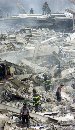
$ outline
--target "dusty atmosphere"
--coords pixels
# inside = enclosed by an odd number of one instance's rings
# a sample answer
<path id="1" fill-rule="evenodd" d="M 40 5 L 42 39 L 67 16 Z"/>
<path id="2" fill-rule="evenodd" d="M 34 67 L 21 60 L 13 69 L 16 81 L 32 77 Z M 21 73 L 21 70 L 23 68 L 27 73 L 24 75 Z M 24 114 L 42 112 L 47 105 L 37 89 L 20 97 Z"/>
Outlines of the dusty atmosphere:
<path id="1" fill-rule="evenodd" d="M 1 2 L 2 7 L 0 11 L 0 69 L 0 130 L 75 130 L 75 0 L 61 0 L 62 5 L 61 8 L 58 5 L 59 0 L 53 3 L 57 5 L 52 11 L 53 1 L 47 1 L 39 2 L 41 1 L 30 4 L 30 0 L 26 1 L 25 7 L 25 0 L 21 1 L 14 0 L 11 5 L 9 0 L 7 0 L 8 5 L 7 7 L 7 3 L 5 8 L 5 1 Z M 39 9 L 34 7 L 40 4 Z M 32 6 L 28 6 L 29 12 L 28 11 L 26 5 L 30 5 Z M 20 12 L 16 11 L 19 6 Z M 13 7 L 14 5 L 14 11 L 10 11 Z M 17 1 L 16 6 L 13 2 Z M 6 10 L 4 14 L 2 9 Z M 73 6 L 73 9 L 69 8 Z M 10 16 L 9 12 L 12 12 Z M 8 8 L 9 11 L 5 9 Z M 64 5 L 65 2 L 65 7 Z"/>

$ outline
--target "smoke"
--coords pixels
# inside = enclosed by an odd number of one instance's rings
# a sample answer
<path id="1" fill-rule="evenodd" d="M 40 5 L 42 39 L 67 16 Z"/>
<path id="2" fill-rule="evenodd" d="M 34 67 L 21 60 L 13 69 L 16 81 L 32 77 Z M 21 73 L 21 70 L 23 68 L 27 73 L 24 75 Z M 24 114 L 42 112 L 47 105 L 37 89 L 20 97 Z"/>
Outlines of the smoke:
<path id="1" fill-rule="evenodd" d="M 75 0 L 70 0 L 71 2 L 75 4 Z"/>
<path id="2" fill-rule="evenodd" d="M 16 13 L 18 10 L 16 8 L 15 0 L 11 1 L 13 0 L 0 0 L 0 9 L 3 15 L 8 14 L 16 14 Z"/>
<path id="3" fill-rule="evenodd" d="M 47 2 L 52 12 L 64 12 L 65 10 L 65 9 L 73 7 L 75 8 L 75 5 L 70 2 L 72 1 L 68 0 L 0 0 L 0 14 L 1 16 L 1 12 L 3 16 L 7 16 L 7 14 L 10 15 L 15 15 L 21 13 L 22 13 L 23 9 L 28 13 L 30 12 L 28 11 L 32 8 L 34 9 L 34 13 L 41 13 L 42 15 L 42 7 L 44 2 Z M 23 26 L 24 26 L 25 23 L 23 19 L 23 21 L 20 20 L 16 21 L 11 20 L 11 24 L 9 21 L 4 21 L 6 20 L 2 21 L 0 19 L 0 26 L 1 24 L 0 29 L 1 33 L 2 32 L 4 28 L 4 32 L 6 29 L 7 31 L 15 28 L 19 28 Z M 34 25 L 36 24 L 35 22 Z M 29 24 L 31 24 L 30 22 Z"/>
<path id="4" fill-rule="evenodd" d="M 47 1 L 47 3 L 48 3 L 50 8 L 52 12 L 63 12 L 66 10 L 64 9 L 71 8 L 75 8 L 75 5 L 71 3 L 71 1 L 75 1 L 75 0 L 0 0 L 0 9 L 3 13 L 4 14 L 8 13 L 12 15 L 15 14 L 22 13 L 23 9 L 28 13 L 29 13 L 29 11 L 32 7 L 34 9 L 34 13 L 42 13 L 42 7 L 43 3 Z M 17 3 L 19 3 L 19 6 L 17 6 Z"/>
<path id="5" fill-rule="evenodd" d="M 24 6 L 27 12 L 29 12 L 29 9 L 32 8 L 34 9 L 35 13 L 42 13 L 42 7 L 43 3 L 47 1 L 47 3 L 48 3 L 50 8 L 52 12 L 63 12 L 66 10 L 64 9 L 71 8 L 75 8 L 75 6 L 69 1 L 71 0 L 32 0 L 34 1 L 30 0 L 21 0 L 24 4 Z M 75 0 L 74 0 L 74 1 L 75 1 Z"/>

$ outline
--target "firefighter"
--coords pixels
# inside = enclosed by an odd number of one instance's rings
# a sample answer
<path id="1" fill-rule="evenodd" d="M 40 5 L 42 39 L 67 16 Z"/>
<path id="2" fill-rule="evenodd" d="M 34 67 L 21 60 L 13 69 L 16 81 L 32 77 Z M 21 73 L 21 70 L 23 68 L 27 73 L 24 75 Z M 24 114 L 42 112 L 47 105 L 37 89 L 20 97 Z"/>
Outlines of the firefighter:
<path id="1" fill-rule="evenodd" d="M 0 78 L 1 80 L 5 78 L 5 66 L 2 62 L 0 65 Z"/>
<path id="2" fill-rule="evenodd" d="M 10 66 L 10 74 L 13 78 L 15 72 L 15 68 L 12 66 Z"/>
<path id="3" fill-rule="evenodd" d="M 35 112 L 38 112 L 39 111 L 40 101 L 40 97 L 37 93 L 35 89 L 33 89 L 33 104 L 35 108 Z"/>
<path id="4" fill-rule="evenodd" d="M 64 85 L 62 84 L 60 84 L 60 85 L 57 89 L 56 93 L 57 101 L 60 102 L 61 102 L 61 90 Z"/>
<path id="5" fill-rule="evenodd" d="M 22 124 L 24 125 L 26 122 L 26 126 L 29 127 L 29 117 L 30 119 L 29 112 L 29 108 L 27 107 L 27 103 L 24 102 L 23 104 L 23 108 L 22 106 L 20 113 L 20 117 L 22 118 Z"/>
<path id="6" fill-rule="evenodd" d="M 51 81 L 47 75 L 45 74 L 43 74 L 44 79 L 44 83 L 43 81 L 45 89 L 46 93 L 49 89 L 50 91 L 50 88 L 52 85 Z"/>

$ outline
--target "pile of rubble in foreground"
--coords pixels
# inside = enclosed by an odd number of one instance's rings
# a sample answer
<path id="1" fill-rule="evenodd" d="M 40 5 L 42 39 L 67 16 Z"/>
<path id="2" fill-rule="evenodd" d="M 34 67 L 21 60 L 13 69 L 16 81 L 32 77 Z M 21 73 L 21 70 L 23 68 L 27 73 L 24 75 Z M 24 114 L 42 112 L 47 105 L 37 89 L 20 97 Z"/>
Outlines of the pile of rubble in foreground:
<path id="1" fill-rule="evenodd" d="M 75 130 L 75 110 L 74 97 L 73 95 L 75 90 L 70 86 L 64 86 L 64 88 L 62 90 L 62 99 L 61 103 L 57 102 L 56 98 L 56 94 L 55 93 L 57 88 L 58 87 L 54 85 L 56 84 L 52 84 L 46 92 L 45 89 L 43 80 L 43 76 L 40 77 L 40 75 L 32 74 L 26 74 L 24 75 L 21 69 L 17 67 L 22 74 L 17 75 L 17 72 L 16 73 L 13 77 L 10 77 L 1 81 L 0 84 L 0 123 L 0 129 L 5 130 L 27 130 L 25 129 L 32 130 Z M 20 110 L 23 104 L 24 100 L 27 102 L 30 110 L 30 127 L 28 128 L 22 125 L 21 120 L 17 117 L 19 117 Z M 35 113 L 32 101 L 33 99 L 33 92 L 32 94 L 33 88 L 35 88 L 39 94 L 41 98 L 41 105 L 39 110 L 40 111 Z"/>
<path id="2" fill-rule="evenodd" d="M 75 81 L 74 77 L 75 75 L 75 47 L 74 38 L 73 41 L 70 37 L 70 34 L 57 33 L 48 29 L 39 29 L 37 30 L 32 30 L 32 37 L 25 37 L 24 33 L 20 34 L 20 32 L 13 35 L 7 35 L 5 38 L 3 34 L 0 37 L 0 57 L 2 60 L 6 60 L 10 62 L 8 62 L 4 61 L 9 65 L 7 66 L 12 66 L 15 68 L 15 72 L 13 77 L 7 76 L 4 80 L 0 81 L 0 130 L 27 130 L 25 129 L 32 130 L 75 130 L 75 82 L 72 86 L 72 81 Z M 23 126 L 20 119 L 19 118 L 20 110 L 23 105 L 24 100 L 25 101 L 29 104 L 28 105 L 30 110 L 30 127 L 26 129 L 26 126 Z M 33 89 L 34 87 L 39 95 L 40 95 L 41 99 L 41 105 L 38 112 L 35 113 L 33 103 Z M 64 86 L 65 85 L 62 89 L 62 100 L 59 104 L 56 99 L 56 94 L 57 86 L 58 88 L 60 82 L 64 82 Z M 45 89 L 44 79 L 43 75 L 45 71 L 48 76 L 48 80 L 50 80 L 50 84 Z"/>

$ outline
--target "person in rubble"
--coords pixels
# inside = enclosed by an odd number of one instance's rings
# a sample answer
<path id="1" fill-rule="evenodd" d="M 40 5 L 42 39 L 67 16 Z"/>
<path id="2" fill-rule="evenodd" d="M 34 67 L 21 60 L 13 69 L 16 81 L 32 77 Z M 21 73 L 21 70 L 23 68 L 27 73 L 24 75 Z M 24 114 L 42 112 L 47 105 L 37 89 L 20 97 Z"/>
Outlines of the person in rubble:
<path id="1" fill-rule="evenodd" d="M 60 84 L 60 85 L 57 89 L 56 93 L 57 101 L 59 101 L 60 103 L 61 99 L 61 90 L 64 85 L 62 84 Z"/>
<path id="2" fill-rule="evenodd" d="M 10 66 L 10 74 L 13 78 L 15 72 L 15 68 L 12 66 Z"/>
<path id="3" fill-rule="evenodd" d="M 43 74 L 44 79 L 44 83 L 43 81 L 45 89 L 46 93 L 49 89 L 50 90 L 51 85 L 52 87 L 51 81 L 47 75 L 45 74 Z"/>
<path id="4" fill-rule="evenodd" d="M 37 93 L 35 89 L 33 89 L 33 104 L 35 108 L 35 112 L 38 112 L 39 111 L 40 101 L 40 97 Z"/>
<path id="5" fill-rule="evenodd" d="M 2 62 L 2 64 L 0 64 L 0 80 L 4 79 L 5 77 L 5 66 Z"/>
<path id="6" fill-rule="evenodd" d="M 43 74 L 44 80 L 45 81 L 47 81 L 48 77 L 45 73 Z"/>
<path id="7" fill-rule="evenodd" d="M 26 122 L 27 127 L 29 127 L 29 117 L 30 119 L 29 113 L 29 109 L 27 105 L 27 103 L 23 103 L 23 106 L 20 111 L 20 117 L 22 120 L 22 122 L 23 126 Z"/>

